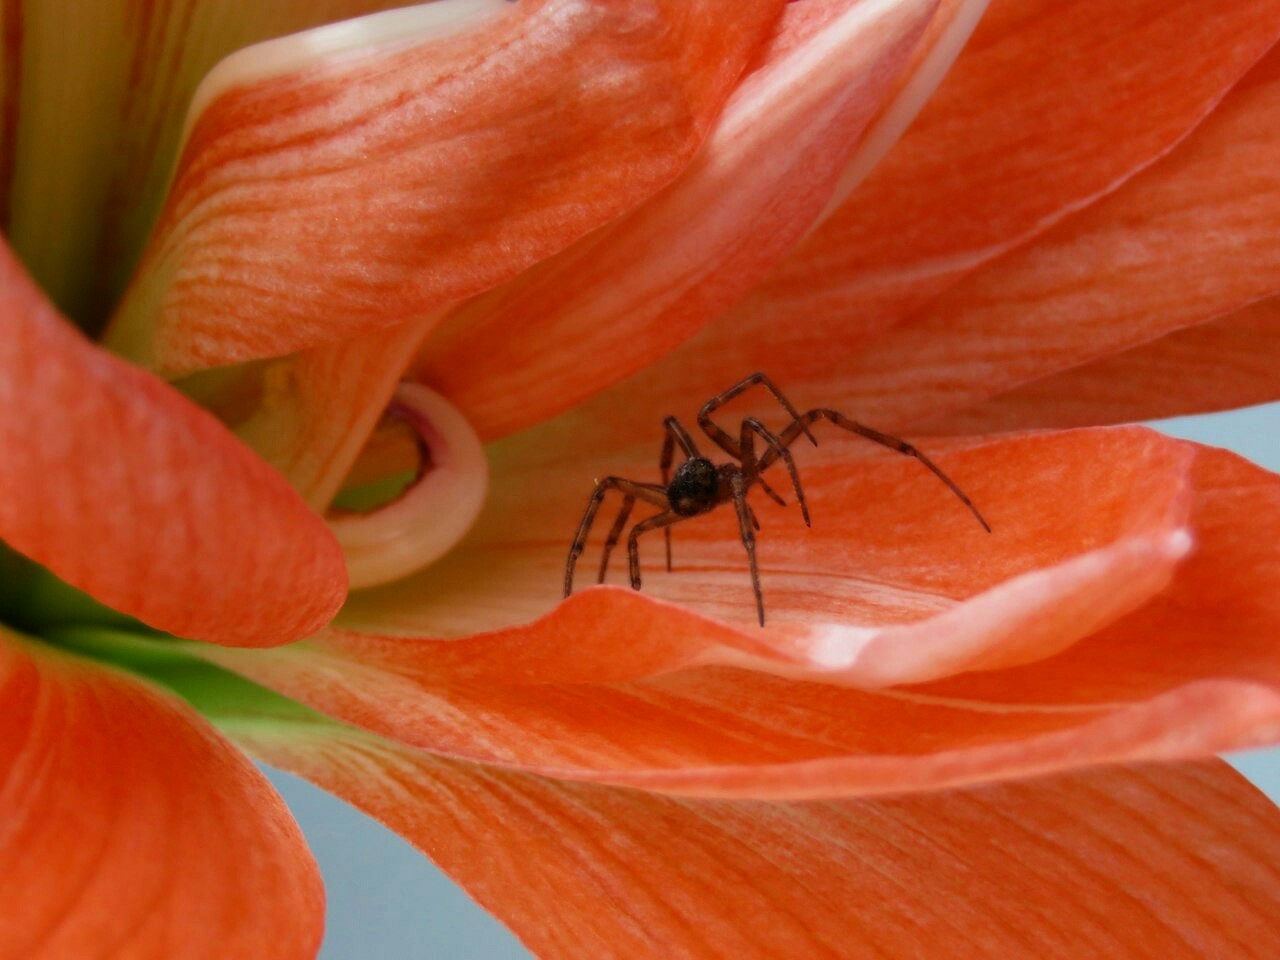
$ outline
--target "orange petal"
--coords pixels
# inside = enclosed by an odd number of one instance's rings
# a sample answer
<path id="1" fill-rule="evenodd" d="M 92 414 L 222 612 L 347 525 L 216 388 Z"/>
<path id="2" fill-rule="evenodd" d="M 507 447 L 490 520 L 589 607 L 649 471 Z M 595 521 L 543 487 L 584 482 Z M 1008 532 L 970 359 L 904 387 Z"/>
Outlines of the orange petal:
<path id="1" fill-rule="evenodd" d="M 346 340 L 322 345 L 271 363 L 262 373 L 262 390 L 251 416 L 235 425 L 238 436 L 289 479 L 296 490 L 317 512 L 327 509 L 372 430 L 385 411 L 395 389 L 425 330 L 437 320 L 432 316 Z"/>
<path id="2" fill-rule="evenodd" d="M 244 54 L 192 126 L 156 235 L 108 333 L 112 346 L 166 374 L 295 351 L 414 319 L 507 279 L 622 213 L 668 182 L 689 162 L 738 77 L 776 21 L 783 0 L 673 0 L 644 4 L 583 0 L 545 0 L 512 5 L 446 37 L 432 20 L 434 4 L 418 9 L 424 32 L 356 45 L 344 54 L 301 59 L 290 47 L 281 55 L 291 69 L 259 78 L 256 57 Z"/>
<path id="3" fill-rule="evenodd" d="M 1280 37 L 1280 2 L 1259 0 L 1234 5 L 1228 14 L 1207 0 L 1171 8 L 1158 0 L 1137 0 L 1123 4 L 1094 0 L 1064 5 L 995 0 L 957 64 L 917 122 L 858 192 L 800 248 L 738 312 L 784 329 L 803 324 L 809 343 L 830 332 L 842 346 L 900 320 L 981 264 L 1022 243 L 1105 194 L 1167 152 L 1216 106 L 1221 98 Z"/>
<path id="4" fill-rule="evenodd" d="M 93 347 L 59 318 L 6 249 L 0 251 L 0 305 L 5 325 L 0 347 L 0 538 L 105 604 L 163 630 L 191 638 L 246 645 L 280 644 L 314 632 L 331 618 L 345 598 L 346 574 L 340 548 L 321 520 L 306 507 L 280 475 L 233 438 L 222 425 L 155 378 Z"/>
<path id="5" fill-rule="evenodd" d="M 1138 429 L 1015 437 L 940 458 L 988 511 L 995 531 L 989 538 L 918 464 L 875 461 L 805 469 L 820 546 L 806 554 L 795 518 L 761 507 L 761 553 L 770 627 L 758 629 L 733 523 L 691 522 L 674 537 L 679 570 L 664 577 L 650 567 L 647 589 L 698 604 L 738 621 L 737 628 L 648 596 L 615 589 L 586 591 L 534 623 L 451 641 L 369 636 L 334 627 L 311 642 L 252 654 L 210 646 L 191 651 L 336 717 L 430 751 L 551 774 L 688 793 L 796 797 L 889 792 L 1018 776 L 1093 763 L 1203 755 L 1280 738 L 1280 693 L 1271 682 L 1239 683 L 1229 662 L 1205 664 L 1147 698 L 1119 698 L 1046 709 L 1034 700 L 994 709 L 985 701 L 853 688 L 927 680 L 960 670 L 997 678 L 1017 663 L 1045 662 L 1161 592 L 1185 551 L 1185 445 Z M 472 608 L 488 602 L 490 623 L 523 616 L 540 593 L 544 609 L 557 588 L 563 555 L 538 557 L 552 535 L 539 474 L 521 471 L 521 492 L 511 492 L 460 553 L 405 585 L 354 597 L 348 620 L 397 633 L 434 625 L 438 631 L 477 623 Z M 1265 630 L 1280 623 L 1277 613 L 1259 621 Z M 550 489 L 569 486 L 555 473 Z M 529 539 L 510 543 L 517 528 Z"/>
<path id="6" fill-rule="evenodd" d="M 228 9 L 223 0 L 183 0 L 182 4 L 111 2 L 95 3 L 11 3 L 0 6 L 0 29 L 4 37 L 0 134 L 0 223 L 16 252 L 62 312 L 89 325 L 100 324 L 125 283 L 160 207 L 178 148 L 184 113 L 198 82 L 216 62 L 234 50 L 281 34 L 403 3 L 399 0 L 278 0 Z"/>
<path id="7" fill-rule="evenodd" d="M 1043 232 L 1175 145 L 1273 40 L 1280 25 L 1278 3 L 1248 3 L 1222 18 L 1214 4 L 1098 3 L 1041 5 L 1044 15 L 1020 15 L 1014 4 L 981 28 L 929 109 L 842 213 L 811 238 L 812 270 L 786 264 L 759 296 L 739 306 L 606 401 L 621 433 L 646 427 L 693 398 L 710 397 L 752 370 L 763 369 L 785 386 L 807 385 L 823 402 L 889 428 L 963 408 L 1020 384 L 1234 310 L 1280 289 L 1280 252 L 1272 237 L 1280 196 L 1280 170 L 1272 160 L 1280 148 L 1280 51 L 1271 54 L 1172 152 L 1094 205 Z M 818 254 L 840 259 L 843 247 L 820 240 L 846 217 L 864 241 L 849 250 L 848 270 Z M 867 337 L 927 302 L 928 309 L 869 343 Z M 940 290 L 997 253 L 1003 255 L 932 303 Z M 1032 233 L 1041 236 L 1025 250 L 1007 251 Z"/>
<path id="8" fill-rule="evenodd" d="M 789 6 L 771 48 L 735 93 L 699 156 L 674 184 L 622 220 L 590 236 L 511 283 L 461 308 L 426 343 L 417 375 L 455 401 L 484 437 L 498 436 L 546 418 L 643 367 L 682 342 L 753 286 L 808 229 L 830 199 L 866 127 L 904 66 L 937 5 L 936 0 L 813 0 Z"/>
<path id="9" fill-rule="evenodd" d="M 186 705 L 129 675 L 2 633 L 0 642 L 0 812 L 0 873 L 5 879 L 5 908 L 0 914 L 0 956 L 8 960 L 57 960 L 95 956 L 130 957 L 139 960 L 194 960 L 263 955 L 263 943 L 270 944 L 270 956 L 290 960 L 314 957 L 323 931 L 323 893 L 319 873 L 288 810 L 257 769 Z"/>
<path id="10" fill-rule="evenodd" d="M 1280 355 L 1280 298 L 1270 298 L 1221 318 L 1173 332 L 1158 339 L 1024 385 L 962 411 L 920 425 L 928 433 L 978 433 L 1034 427 L 1063 427 L 1165 418 L 1184 414 L 1224 410 L 1280 400 L 1280 369 L 1274 359 Z"/>
<path id="11" fill-rule="evenodd" d="M 1181 566 L 1168 588 L 1153 602 L 1055 658 L 1002 673 L 953 678 L 936 686 L 939 693 L 998 702 L 1038 702 L 1079 706 L 1157 696 L 1205 675 L 1229 676 L 1280 687 L 1280 652 L 1276 644 L 1280 611 L 1280 492 L 1276 476 L 1227 451 L 1201 447 L 1192 472 L 1196 493 L 1191 521 L 1197 537 L 1197 551 Z"/>
<path id="12" fill-rule="evenodd" d="M 796 804 L 689 800 L 551 780 L 442 760 L 351 731 L 321 732 L 238 730 L 234 734 L 259 758 L 301 775 L 363 809 L 409 839 L 516 933 L 532 951 L 543 957 L 712 957 L 759 958 L 870 955 L 887 958 L 933 956 L 942 942 L 956 955 L 1047 958 L 1089 955 L 1137 958 L 1266 957 L 1280 930 L 1275 860 L 1280 854 L 1280 819 L 1267 799 L 1221 763 L 1098 771 L 965 791 L 885 799 Z"/>

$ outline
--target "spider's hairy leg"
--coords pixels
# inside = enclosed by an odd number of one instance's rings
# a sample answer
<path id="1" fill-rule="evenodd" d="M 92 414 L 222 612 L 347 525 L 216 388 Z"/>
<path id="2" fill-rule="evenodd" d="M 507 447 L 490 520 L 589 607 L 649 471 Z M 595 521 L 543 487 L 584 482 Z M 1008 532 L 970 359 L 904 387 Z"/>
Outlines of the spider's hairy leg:
<path id="1" fill-rule="evenodd" d="M 628 494 L 624 499 L 621 509 L 604 543 L 598 574 L 597 583 L 604 583 L 611 554 L 619 539 L 624 529 L 636 502 L 636 497 Z M 650 489 L 657 493 L 665 495 L 665 488 L 652 484 L 641 484 L 636 485 Z"/>
<path id="2" fill-rule="evenodd" d="M 624 499 L 620 510 L 608 534 L 603 546 L 597 578 L 597 584 L 604 584 L 611 553 L 627 523 L 636 501 L 634 496 L 627 495 Z"/>
<path id="3" fill-rule="evenodd" d="M 759 482 L 768 494 L 772 492 L 760 475 L 763 469 L 763 461 L 757 461 L 754 454 L 754 434 L 762 437 L 771 450 L 783 461 L 790 475 L 806 526 L 811 526 L 810 516 L 806 500 L 795 462 L 788 447 L 782 443 L 781 439 L 755 417 L 744 418 L 741 427 L 741 446 L 744 453 L 743 462 L 743 470 L 748 487 L 754 481 Z M 774 494 L 774 499 L 781 503 L 781 499 Z"/>
<path id="4" fill-rule="evenodd" d="M 739 522 L 741 540 L 747 553 L 757 609 L 759 625 L 763 627 L 765 623 L 764 607 L 755 548 L 755 535 L 752 528 L 750 510 L 746 500 L 747 483 L 743 474 L 736 474 L 731 480 L 733 501 Z"/>
<path id="5" fill-rule="evenodd" d="M 679 443 L 687 458 L 695 458 L 701 456 L 695 441 L 686 428 L 673 416 L 667 416 L 663 422 L 665 434 L 659 463 L 664 491 L 670 482 L 670 468 L 672 463 L 675 443 Z M 666 566 L 668 573 L 672 570 L 671 536 L 669 528 L 664 530 Z"/>
<path id="6" fill-rule="evenodd" d="M 583 551 L 591 526 L 603 500 L 608 491 L 615 489 L 620 491 L 628 497 L 641 500 L 666 509 L 669 505 L 665 493 L 654 489 L 652 485 L 638 483 L 622 477 L 610 476 L 598 481 L 590 498 L 567 557 L 564 582 L 564 596 L 568 597 L 572 593 L 574 570 L 578 559 Z"/>
<path id="7" fill-rule="evenodd" d="M 675 523 L 688 518 L 669 511 L 665 511 L 637 523 L 632 529 L 628 538 L 628 551 L 631 585 L 633 589 L 637 591 L 641 589 L 641 578 L 638 548 L 638 538 L 641 534 L 653 529 L 666 528 Z"/>
<path id="8" fill-rule="evenodd" d="M 721 406 L 740 395 L 753 386 L 763 386 L 793 418 L 792 428 L 801 421 L 801 414 L 763 372 L 756 372 L 746 377 L 733 386 L 705 403 L 698 415 L 698 422 L 706 434 L 720 447 L 735 458 L 742 459 L 742 450 L 728 433 L 710 419 L 710 414 Z M 816 447 L 817 441 L 806 423 L 799 428 Z"/>
<path id="9" fill-rule="evenodd" d="M 824 419 L 876 443 L 918 460 L 947 486 L 966 506 L 985 530 L 990 533 L 991 527 L 971 500 L 949 476 L 921 451 L 912 444 L 857 422 L 832 409 L 821 408 L 807 411 L 796 423 L 789 426 L 779 437 L 782 446 L 787 447 L 798 438 L 808 424 Z M 778 458 L 779 454 L 771 448 L 760 459 L 760 469 L 764 469 Z"/>

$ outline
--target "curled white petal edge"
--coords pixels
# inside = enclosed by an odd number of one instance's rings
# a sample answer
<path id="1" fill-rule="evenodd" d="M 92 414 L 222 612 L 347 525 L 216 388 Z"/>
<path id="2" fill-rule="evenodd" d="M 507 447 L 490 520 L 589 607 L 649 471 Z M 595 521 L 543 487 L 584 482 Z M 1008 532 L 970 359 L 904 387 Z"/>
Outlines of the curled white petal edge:
<path id="1" fill-rule="evenodd" d="M 430 466 L 422 476 L 395 501 L 367 513 L 331 515 L 328 524 L 344 550 L 352 589 L 373 586 L 397 580 L 435 561 L 462 539 L 478 517 L 487 495 L 489 474 L 484 449 L 470 423 L 443 396 L 420 384 L 404 383 L 397 388 L 392 407 L 416 430 L 430 454 Z"/>

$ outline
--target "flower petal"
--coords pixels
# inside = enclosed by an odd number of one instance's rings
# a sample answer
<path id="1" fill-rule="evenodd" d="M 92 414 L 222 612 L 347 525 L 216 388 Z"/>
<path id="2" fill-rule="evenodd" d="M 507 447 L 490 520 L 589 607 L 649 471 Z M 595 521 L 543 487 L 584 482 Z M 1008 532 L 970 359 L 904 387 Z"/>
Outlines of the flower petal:
<path id="1" fill-rule="evenodd" d="M 1207 0 L 1172 7 L 1157 0 L 1087 0 L 1066 5 L 1014 0 L 995 0 L 957 64 L 916 123 L 860 190 L 768 279 L 738 313 L 782 328 L 805 325 L 811 344 L 820 330 L 835 332 L 842 346 L 900 320 L 981 264 L 1021 244 L 1105 194 L 1170 150 L 1217 105 L 1221 98 L 1280 37 L 1280 2 L 1261 0 L 1235 5 L 1229 13 Z"/>
<path id="2" fill-rule="evenodd" d="M 351 731 L 268 731 L 236 726 L 231 733 L 261 759 L 300 774 L 368 812 L 413 842 L 542 957 L 717 957 L 848 956 L 857 951 L 891 959 L 930 955 L 944 942 L 954 954 L 1044 958 L 1101 955 L 1139 958 L 1264 957 L 1280 930 L 1275 859 L 1280 853 L 1280 819 L 1267 799 L 1219 762 L 1166 768 L 1127 768 L 924 796 L 798 804 L 688 800 L 551 780 L 442 760 Z"/>
<path id="3" fill-rule="evenodd" d="M 705 795 L 796 798 L 891 792 L 988 781 L 1104 762 L 1183 758 L 1265 743 L 1280 736 L 1280 683 L 1265 674 L 1238 679 L 1240 667 L 1263 655 L 1243 626 L 1240 644 L 1224 643 L 1219 657 L 1191 656 L 1178 680 L 1132 697 L 1106 697 L 1046 706 L 1014 684 L 1011 704 L 931 692 L 856 689 L 968 670 L 962 677 L 1000 677 L 1060 661 L 1101 629 L 1144 602 L 1158 603 L 1186 544 L 1177 534 L 1187 505 L 1179 495 L 1186 445 L 1133 429 L 1008 438 L 941 462 L 977 479 L 995 531 L 989 538 L 946 500 L 935 504 L 907 473 L 882 463 L 843 466 L 836 478 L 807 468 L 818 532 L 832 525 L 823 568 L 795 553 L 764 573 L 771 627 L 731 626 L 654 599 L 613 588 L 585 592 L 534 623 L 454 641 L 370 636 L 334 627 L 312 641 L 254 655 L 203 645 L 191 652 L 351 723 L 432 752 L 562 777 Z M 413 580 L 421 610 L 359 603 L 350 616 L 402 630 L 417 624 L 449 624 L 432 600 L 488 576 L 516 594 L 507 616 L 521 616 L 521 590 L 554 591 L 560 568 L 543 566 L 533 557 L 547 537 L 534 502 L 528 545 L 505 553 L 478 530 L 471 559 L 440 580 Z M 665 579 L 695 584 L 689 593 L 724 591 L 723 566 L 699 558 L 705 543 L 691 531 L 674 539 L 681 568 Z M 1266 540 L 1272 566 L 1260 563 L 1253 592 L 1278 595 L 1274 541 Z M 839 548 L 842 565 L 867 564 L 843 596 L 829 555 Z M 736 557 L 730 579 L 746 623 L 752 610 L 745 576 Z M 1215 570 L 1239 562 L 1232 544 L 1210 539 Z M 762 509 L 762 548 L 788 532 Z M 1280 506 L 1250 503 L 1254 523 L 1279 523 Z M 1280 612 L 1266 608 L 1248 623 L 1275 632 Z M 858 505 L 843 511 L 823 497 L 827 487 Z M 1132 643 L 1159 658 L 1163 648 L 1144 633 Z M 780 573 L 797 575 L 791 592 L 769 587 Z M 1237 625 L 1210 596 L 1219 624 Z M 1089 490 L 1088 513 L 1068 513 Z M 1256 480 L 1275 498 L 1276 480 Z"/>
<path id="4" fill-rule="evenodd" d="M 56 315 L 7 249 L 0 249 L 0 307 L 5 329 L 0 342 L 0 538 L 107 605 L 167 632 L 224 643 L 261 645 L 291 641 L 317 630 L 333 616 L 345 597 L 346 575 L 341 552 L 331 533 L 275 472 L 229 434 L 222 425 L 155 378 L 93 347 Z"/>
<path id="5" fill-rule="evenodd" d="M 0 225 L 39 283 L 65 314 L 91 327 L 100 324 L 125 283 L 163 199 L 190 96 L 208 69 L 230 52 L 271 37 L 398 4 L 404 0 L 285 0 L 230 8 L 220 0 L 186 0 L 180 5 L 107 0 L 88 4 L 69 0 L 42 0 L 38 3 L 11 3 L 0 7 L 3 119 L 0 123 Z"/>
<path id="6" fill-rule="evenodd" d="M 282 74 L 247 79 L 230 69 L 192 127 L 156 235 L 107 335 L 114 348 L 166 374 L 291 352 L 418 318 L 505 280 L 628 209 L 672 179 L 689 162 L 733 85 L 776 21 L 783 0 L 673 0 L 644 4 L 583 0 L 536 0 L 511 6 L 441 39 L 431 3 L 417 8 L 423 31 L 358 46 L 344 55 L 322 55 Z M 255 55 L 240 55 L 246 69 L 255 70 Z M 277 44 L 309 43 L 304 35 Z"/>
<path id="7" fill-rule="evenodd" d="M 194 960 L 248 955 L 301 960 L 315 956 L 323 930 L 323 892 L 317 868 L 284 804 L 256 768 L 184 704 L 127 674 L 0 632 L 0 852 L 0 875 L 5 876 L 5 908 L 0 914 L 0 958 L 30 960 L 96 956 L 130 957 L 139 960 Z"/>
<path id="8" fill-rule="evenodd" d="M 1219 104 L 1225 90 L 1274 40 L 1280 25 L 1277 3 L 1241 5 L 1223 18 L 1214 4 L 1098 3 L 1041 4 L 1044 14 L 1031 16 L 1018 4 L 1002 4 L 940 89 L 937 100 L 838 216 L 806 242 L 815 249 L 811 271 L 785 265 L 758 297 L 745 301 L 678 350 L 599 401 L 623 433 L 656 422 L 691 397 L 710 397 L 752 370 L 762 369 L 793 390 L 804 384 L 829 404 L 887 428 L 934 418 L 1027 382 L 1234 310 L 1280 290 L 1280 252 L 1271 235 L 1280 201 L 1280 171 L 1272 161 L 1280 145 L 1280 50 L 1271 53 Z M 822 236 L 846 219 L 864 241 L 848 250 L 854 278 L 843 284 L 839 266 L 817 255 Z M 935 300 L 940 291 L 993 256 L 998 258 Z M 868 339 L 910 313 L 911 321 Z M 1215 103 L 1209 119 L 1178 143 Z M 1034 234 L 1039 238 L 1021 250 L 1007 251 Z M 1132 174 L 1172 148 L 1157 164 Z"/>
<path id="9" fill-rule="evenodd" d="M 424 332 L 436 319 L 432 316 L 346 340 L 325 344 L 270 363 L 260 372 L 262 389 L 251 415 L 236 424 L 237 435 L 269 463 L 277 468 L 316 511 L 327 509 L 378 420 L 386 410 L 395 389 Z"/>
<path id="10" fill-rule="evenodd" d="M 1235 408 L 1280 400 L 1280 369 L 1274 359 L 1280 355 L 1280 298 L 1269 298 L 1216 320 L 1181 329 L 1131 349 L 1031 382 L 969 408 L 919 426 L 928 433 L 977 433 L 1038 427 L 1064 427 L 1155 419 Z"/>
<path id="11" fill-rule="evenodd" d="M 1273 241 L 1272 226 L 1280 210 L 1280 168 L 1269 162 L 1280 148 L 1280 46 L 1266 58 L 1198 130 L 1166 158 L 1110 196 L 1016 252 L 969 276 L 909 323 L 894 328 L 841 367 L 839 404 L 898 423 L 963 407 L 1014 386 L 1224 314 L 1280 292 L 1280 250 Z"/>
<path id="12" fill-rule="evenodd" d="M 867 125 L 888 93 L 937 7 L 937 0 L 811 0 L 789 6 L 771 48 L 734 94 L 700 154 L 676 182 L 635 211 L 508 284 L 460 308 L 425 344 L 418 376 L 451 398 L 485 437 L 499 436 L 543 419 L 640 369 L 687 338 L 758 282 L 812 224 L 832 195 Z M 572 344 L 572 349 L 546 350 L 545 343 Z"/>
<path id="13" fill-rule="evenodd" d="M 1179 568 L 1172 583 L 1157 601 L 1106 628 L 1093 638 L 1035 666 L 1028 665 L 995 675 L 952 678 L 930 689 L 940 693 L 999 703 L 1010 701 L 1084 705 L 1157 696 L 1206 675 L 1230 676 L 1280 687 L 1280 652 L 1276 644 L 1280 611 L 1280 489 L 1276 476 L 1227 451 L 1202 448 L 1192 473 L 1197 493 L 1191 519 L 1199 549 Z"/>

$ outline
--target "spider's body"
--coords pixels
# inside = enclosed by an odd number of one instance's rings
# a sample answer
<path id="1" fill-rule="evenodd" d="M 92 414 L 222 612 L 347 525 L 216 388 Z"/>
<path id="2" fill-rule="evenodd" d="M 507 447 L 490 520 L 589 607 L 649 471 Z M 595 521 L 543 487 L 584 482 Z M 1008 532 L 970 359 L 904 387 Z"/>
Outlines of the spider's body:
<path id="1" fill-rule="evenodd" d="M 762 473 L 780 459 L 787 468 L 806 524 L 810 524 L 809 510 L 789 446 L 803 434 L 816 444 L 809 425 L 824 419 L 882 445 L 919 460 L 940 479 L 967 505 L 985 529 L 991 529 L 966 495 L 936 465 L 912 445 L 858 423 L 831 409 L 819 408 L 800 414 L 763 373 L 755 373 L 708 401 L 699 412 L 698 423 L 713 442 L 738 461 L 717 465 L 700 453 L 693 438 L 674 416 L 663 421 L 666 432 L 660 462 L 662 485 L 609 476 L 597 482 L 566 561 L 564 596 L 572 593 L 574 570 L 597 512 L 608 490 L 617 489 L 624 495 L 623 504 L 605 542 L 597 582 L 603 583 L 611 551 L 620 537 L 638 499 L 662 509 L 633 526 L 627 540 L 632 588 L 640 590 L 641 584 L 637 538 L 646 531 L 663 528 L 666 541 L 667 570 L 671 570 L 670 525 L 708 512 L 722 504 L 733 502 L 739 521 L 740 535 L 748 556 L 760 626 L 764 625 L 764 608 L 755 553 L 755 535 L 760 526 L 745 497 L 750 488 L 758 483 L 767 495 L 780 504 L 785 503 L 763 478 Z M 756 384 L 765 387 L 792 417 L 792 421 L 779 435 L 772 432 L 753 416 L 742 420 L 737 441 L 709 418 L 714 410 Z M 668 478 L 677 442 L 687 457 Z M 768 447 L 758 458 L 754 449 L 757 436 Z"/>
<path id="2" fill-rule="evenodd" d="M 692 517 L 708 511 L 732 498 L 730 473 L 735 467 L 730 463 L 717 468 L 708 458 L 696 457 L 687 460 L 679 466 L 666 489 L 666 494 L 670 511 L 682 517 Z"/>

